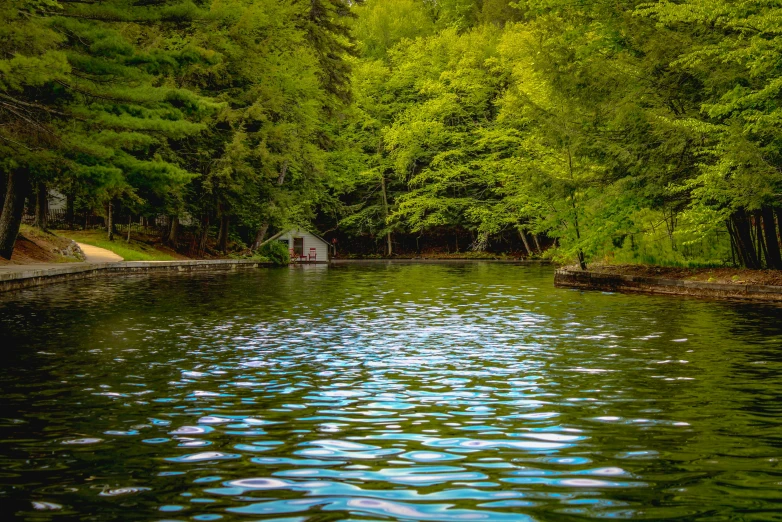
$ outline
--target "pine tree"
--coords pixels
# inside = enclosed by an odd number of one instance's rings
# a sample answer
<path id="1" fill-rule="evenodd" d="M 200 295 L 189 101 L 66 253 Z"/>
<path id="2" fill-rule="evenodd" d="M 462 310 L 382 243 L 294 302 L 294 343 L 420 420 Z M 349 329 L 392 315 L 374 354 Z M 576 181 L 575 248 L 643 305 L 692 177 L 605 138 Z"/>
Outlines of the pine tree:
<path id="1" fill-rule="evenodd" d="M 7 53 L 3 63 L 2 97 L 8 102 L 2 116 L 10 132 L 3 135 L 4 146 L 11 147 L 10 162 L 6 167 L 8 185 L 0 225 L 0 255 L 10 259 L 21 218 L 20 206 L 29 192 L 32 180 L 52 176 L 53 158 L 67 165 L 67 171 L 81 180 L 98 202 L 110 209 L 114 200 L 140 201 L 140 193 L 170 194 L 181 189 L 192 175 L 169 160 L 168 140 L 188 136 L 202 131 L 204 127 L 198 120 L 211 110 L 210 104 L 187 91 L 166 86 L 165 79 L 171 64 L 189 57 L 155 48 L 149 37 L 170 19 L 180 19 L 191 11 L 190 2 L 161 2 L 146 6 L 135 6 L 119 0 L 98 3 L 62 2 L 31 0 L 4 7 L 3 18 L 17 22 L 6 29 Z"/>

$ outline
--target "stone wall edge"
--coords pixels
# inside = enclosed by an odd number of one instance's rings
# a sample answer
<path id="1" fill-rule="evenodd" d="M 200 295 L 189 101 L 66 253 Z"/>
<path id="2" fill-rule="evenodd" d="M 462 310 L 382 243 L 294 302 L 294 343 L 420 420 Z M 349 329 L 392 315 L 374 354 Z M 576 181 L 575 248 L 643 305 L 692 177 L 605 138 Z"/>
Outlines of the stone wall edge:
<path id="1" fill-rule="evenodd" d="M 574 288 L 592 290 L 687 296 L 724 299 L 757 300 L 775 302 L 782 302 L 782 286 L 735 284 L 715 283 L 696 281 L 675 280 L 662 278 L 631 276 L 619 274 L 610 274 L 576 270 L 560 269 L 555 271 L 554 282 L 556 287 Z"/>
<path id="2" fill-rule="evenodd" d="M 9 273 L 0 275 L 0 293 L 62 282 L 89 278 L 101 275 L 118 274 L 132 274 L 157 271 L 172 272 L 213 271 L 231 271 L 274 266 L 270 263 L 248 260 L 222 260 L 193 260 L 171 261 L 134 261 L 111 263 L 85 264 L 60 268 L 54 268 L 45 270 L 39 269 Z"/>

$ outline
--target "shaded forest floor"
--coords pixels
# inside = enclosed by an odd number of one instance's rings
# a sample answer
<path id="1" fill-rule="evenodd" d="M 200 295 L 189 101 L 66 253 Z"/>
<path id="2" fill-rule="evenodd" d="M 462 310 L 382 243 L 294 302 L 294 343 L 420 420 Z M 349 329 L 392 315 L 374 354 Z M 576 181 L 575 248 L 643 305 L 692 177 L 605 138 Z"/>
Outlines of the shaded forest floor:
<path id="1" fill-rule="evenodd" d="M 684 268 L 647 265 L 626 265 L 588 265 L 588 271 L 601 273 L 623 275 L 647 277 L 656 277 L 666 279 L 677 279 L 708 282 L 714 282 L 724 284 L 748 284 L 782 286 L 782 270 L 754 270 L 727 267 L 719 268 Z M 566 268 L 578 271 L 578 266 L 571 266 Z"/>

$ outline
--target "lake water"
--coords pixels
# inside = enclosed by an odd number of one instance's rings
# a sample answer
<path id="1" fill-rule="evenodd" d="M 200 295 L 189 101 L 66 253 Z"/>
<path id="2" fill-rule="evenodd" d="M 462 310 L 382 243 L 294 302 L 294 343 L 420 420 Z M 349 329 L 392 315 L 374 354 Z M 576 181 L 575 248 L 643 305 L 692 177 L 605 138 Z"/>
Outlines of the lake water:
<path id="1" fill-rule="evenodd" d="M 368 521 L 570 521 L 599 518 L 665 520 L 782 520 L 782 323 L 778 306 L 555 289 L 552 268 L 488 263 L 443 264 L 379 264 L 271 269 L 229 274 L 115 277 L 70 283 L 0 295 L 0 403 L 0 509 L 4 520 L 181 520 Z"/>

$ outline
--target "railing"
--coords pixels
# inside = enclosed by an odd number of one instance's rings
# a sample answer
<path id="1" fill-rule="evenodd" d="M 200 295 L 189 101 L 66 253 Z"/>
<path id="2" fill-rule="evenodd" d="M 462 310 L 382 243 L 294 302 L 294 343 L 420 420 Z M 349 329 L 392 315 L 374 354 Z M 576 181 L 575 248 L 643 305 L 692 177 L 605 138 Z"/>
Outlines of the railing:
<path id="1" fill-rule="evenodd" d="M 47 226 L 50 228 L 64 228 L 69 226 L 66 210 L 62 209 L 50 210 L 47 213 Z M 35 214 L 24 214 L 22 217 L 22 224 L 33 225 L 35 222 Z M 100 219 L 102 224 L 102 218 L 98 218 Z M 74 220 L 78 223 L 78 219 Z M 98 217 L 97 215 L 92 217 Z"/>
<path id="2" fill-rule="evenodd" d="M 128 223 L 127 218 L 125 218 L 124 222 L 121 221 L 115 222 L 115 229 L 118 233 L 121 232 L 127 233 L 128 229 L 130 228 L 131 233 L 150 234 L 161 234 L 168 226 L 165 217 L 159 217 L 154 220 L 144 220 L 143 223 L 137 218 Z"/>
<path id="3" fill-rule="evenodd" d="M 61 209 L 47 211 L 47 227 L 54 229 L 66 229 L 72 226 L 81 229 L 99 229 L 107 227 L 105 217 L 89 213 L 78 213 L 73 216 L 73 221 L 69 222 L 66 210 Z M 168 220 L 166 216 L 157 216 L 153 218 L 146 218 L 139 216 L 131 216 L 131 220 L 128 224 L 128 216 L 115 216 L 114 227 L 117 232 L 127 233 L 129 227 L 132 233 L 155 234 L 161 233 L 168 227 Z M 22 223 L 28 225 L 35 225 L 35 213 L 27 213 L 22 216 Z"/>

